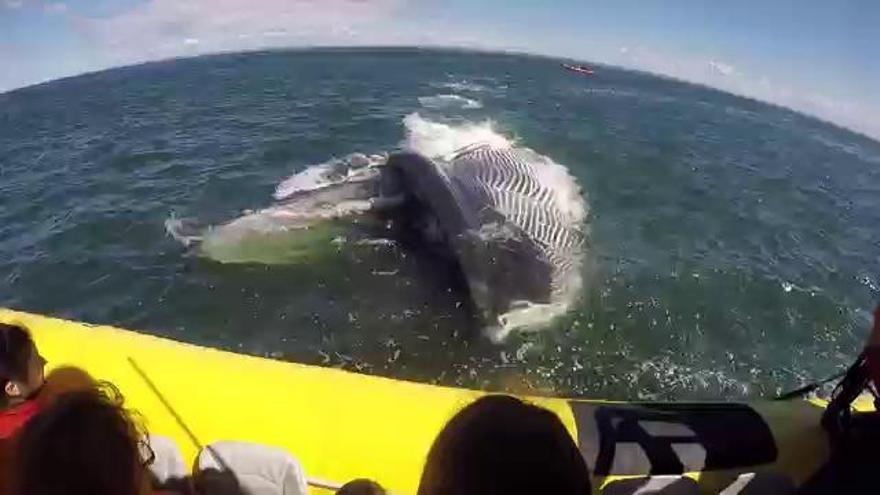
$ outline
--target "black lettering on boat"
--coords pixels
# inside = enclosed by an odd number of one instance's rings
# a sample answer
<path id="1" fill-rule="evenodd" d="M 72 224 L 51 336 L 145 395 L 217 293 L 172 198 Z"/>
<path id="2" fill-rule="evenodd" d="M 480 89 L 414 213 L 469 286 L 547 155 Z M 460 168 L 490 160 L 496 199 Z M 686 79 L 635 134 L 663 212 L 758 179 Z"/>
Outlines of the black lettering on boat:
<path id="1" fill-rule="evenodd" d="M 750 467 L 774 462 L 777 456 L 777 449 L 771 431 L 760 415 L 747 405 L 690 403 L 670 404 L 601 404 L 572 401 L 571 405 L 577 425 L 580 449 L 596 475 L 660 475 Z"/>

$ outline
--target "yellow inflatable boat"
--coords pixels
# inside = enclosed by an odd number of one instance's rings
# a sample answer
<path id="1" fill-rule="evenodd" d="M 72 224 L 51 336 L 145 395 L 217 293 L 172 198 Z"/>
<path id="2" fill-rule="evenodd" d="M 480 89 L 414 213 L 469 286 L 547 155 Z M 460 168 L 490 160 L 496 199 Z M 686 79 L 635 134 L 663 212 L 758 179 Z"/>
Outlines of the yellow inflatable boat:
<path id="1" fill-rule="evenodd" d="M 224 352 L 106 326 L 97 326 L 0 309 L 0 321 L 27 325 L 50 366 L 69 365 L 81 367 L 98 379 L 112 381 L 122 391 L 128 406 L 142 413 L 151 432 L 174 438 L 188 460 L 195 458 L 198 442 L 202 445 L 221 440 L 240 440 L 282 447 L 300 460 L 307 476 L 337 484 L 360 477 L 375 479 L 396 494 L 415 494 L 426 453 L 437 433 L 455 412 L 485 392 L 427 385 Z M 596 491 L 611 480 L 637 476 L 682 473 L 699 480 L 702 493 L 718 493 L 741 473 L 771 471 L 785 474 L 796 483 L 802 482 L 828 458 L 828 440 L 820 425 L 824 403 L 800 399 L 739 404 L 688 403 L 660 404 L 626 403 L 591 400 L 530 397 L 526 399 L 556 412 L 576 439 L 593 472 Z"/>

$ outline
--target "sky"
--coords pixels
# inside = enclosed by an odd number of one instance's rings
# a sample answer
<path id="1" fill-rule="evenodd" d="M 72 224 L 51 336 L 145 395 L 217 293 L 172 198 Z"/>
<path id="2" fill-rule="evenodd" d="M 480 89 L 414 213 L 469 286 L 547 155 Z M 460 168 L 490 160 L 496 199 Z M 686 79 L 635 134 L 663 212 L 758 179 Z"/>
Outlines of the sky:
<path id="1" fill-rule="evenodd" d="M 880 139 L 880 0 L 748 0 L 726 1 L 702 0 L 169 0 L 0 0 L 0 92 L 89 71 L 154 60 L 211 53 L 286 47 L 390 45 L 446 46 L 515 51 L 564 57 L 646 71 L 701 84 L 791 108 Z"/>

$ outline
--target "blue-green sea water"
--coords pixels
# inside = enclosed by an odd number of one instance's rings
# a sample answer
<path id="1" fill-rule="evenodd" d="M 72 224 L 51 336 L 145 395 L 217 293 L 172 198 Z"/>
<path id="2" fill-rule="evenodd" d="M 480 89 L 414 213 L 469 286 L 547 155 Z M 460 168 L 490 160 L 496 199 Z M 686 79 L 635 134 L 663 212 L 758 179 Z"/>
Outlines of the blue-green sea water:
<path id="1" fill-rule="evenodd" d="M 880 283 L 880 143 L 778 107 L 663 78 L 601 66 L 588 78 L 561 69 L 558 61 L 544 58 L 445 51 L 389 49 L 285 51 L 222 55 L 147 64 L 80 76 L 0 94 L 0 305 L 92 322 L 113 324 L 218 348 L 419 381 L 500 390 L 627 399 L 750 398 L 765 396 L 829 374 L 848 363 L 860 349 Z M 318 257 L 286 264 L 225 264 L 195 256 L 166 234 L 164 224 L 171 214 L 217 223 L 269 204 L 275 185 L 298 170 L 353 152 L 382 153 L 402 148 L 416 125 L 431 143 L 487 133 L 516 141 L 566 166 L 579 182 L 591 208 L 593 268 L 582 301 L 568 315 L 539 332 L 515 336 L 496 346 L 468 328 L 467 306 L 445 278 L 410 255 L 385 247 L 367 265 L 355 254 L 340 255 L 327 238 L 316 237 Z"/>

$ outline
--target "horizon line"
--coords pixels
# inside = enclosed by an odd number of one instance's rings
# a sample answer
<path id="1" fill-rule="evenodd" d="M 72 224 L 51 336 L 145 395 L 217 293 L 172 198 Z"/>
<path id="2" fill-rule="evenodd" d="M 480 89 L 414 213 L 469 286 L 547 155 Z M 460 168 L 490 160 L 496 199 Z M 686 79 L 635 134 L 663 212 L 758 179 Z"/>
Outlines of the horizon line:
<path id="1" fill-rule="evenodd" d="M 0 90 L 0 97 L 21 91 L 61 81 L 99 74 L 120 69 L 127 69 L 176 61 L 240 54 L 245 55 L 276 52 L 334 51 L 417 50 L 531 57 L 563 62 L 567 61 L 588 64 L 599 67 L 606 67 L 625 72 L 650 76 L 696 87 L 790 112 L 852 134 L 876 144 L 880 146 L 880 135 L 873 136 L 862 130 L 849 127 L 843 124 L 778 103 L 716 87 L 711 85 L 645 69 L 628 67 L 567 56 L 525 51 L 520 49 L 454 45 L 398 45 L 394 44 L 382 45 L 329 45 L 316 44 L 295 46 L 273 46 L 249 49 L 218 50 L 191 55 L 171 56 L 119 64 L 64 76 L 46 79 L 16 87 Z"/>

